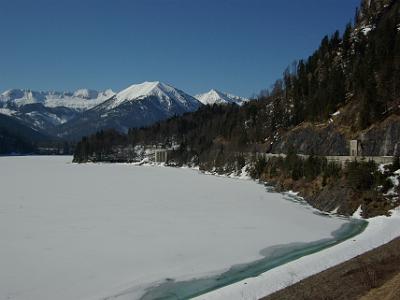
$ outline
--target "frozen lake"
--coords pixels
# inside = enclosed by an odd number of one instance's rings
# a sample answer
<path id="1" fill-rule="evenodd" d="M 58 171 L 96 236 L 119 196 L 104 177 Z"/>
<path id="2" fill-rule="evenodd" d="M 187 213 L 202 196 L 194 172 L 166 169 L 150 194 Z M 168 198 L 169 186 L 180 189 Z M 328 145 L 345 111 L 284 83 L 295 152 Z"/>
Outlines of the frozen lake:
<path id="1" fill-rule="evenodd" d="M 173 283 L 183 281 L 194 283 L 193 278 L 210 278 L 228 271 L 234 265 L 250 263 L 276 254 L 270 246 L 315 242 L 332 238 L 331 233 L 349 222 L 344 219 L 320 216 L 308 207 L 287 200 L 280 194 L 267 192 L 264 186 L 251 181 L 239 180 L 204 175 L 192 170 L 155 167 L 137 167 L 129 165 L 95 164 L 77 165 L 71 163 L 72 157 L 0 157 L 0 299 L 27 299 L 31 300 L 60 299 L 151 299 L 164 290 L 173 295 L 176 289 L 193 289 L 192 285 L 183 286 Z M 200 281 L 196 288 L 210 289 L 210 280 Z M 148 289 L 161 284 L 160 289 Z M 310 245 L 318 246 L 319 242 Z"/>

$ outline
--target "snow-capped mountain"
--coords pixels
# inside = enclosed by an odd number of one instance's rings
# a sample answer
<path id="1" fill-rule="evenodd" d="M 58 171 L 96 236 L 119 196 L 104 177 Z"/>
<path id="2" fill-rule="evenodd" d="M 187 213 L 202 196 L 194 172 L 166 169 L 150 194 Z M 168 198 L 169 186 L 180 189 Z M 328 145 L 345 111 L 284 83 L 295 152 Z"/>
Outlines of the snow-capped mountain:
<path id="1" fill-rule="evenodd" d="M 12 89 L 0 94 L 0 113 L 13 117 L 17 119 L 35 130 L 39 130 L 48 134 L 52 134 L 56 131 L 58 126 L 67 122 L 81 115 L 81 113 L 101 103 L 115 95 L 114 91 L 108 90 L 99 92 L 87 89 L 80 89 L 74 92 L 47 92 L 18 89 Z"/>
<path id="2" fill-rule="evenodd" d="M 115 94 L 112 90 L 98 91 L 86 89 L 80 89 L 72 93 L 70 92 L 47 92 L 18 89 L 13 89 L 4 92 L 0 96 L 0 102 L 9 106 L 13 105 L 19 107 L 30 104 L 35 104 L 39 103 L 44 105 L 46 107 L 64 107 L 82 111 L 89 109 L 99 104 L 115 95 Z"/>
<path id="3" fill-rule="evenodd" d="M 181 107 L 185 110 L 193 110 L 198 108 L 199 106 L 198 100 L 182 91 L 162 82 L 157 81 L 155 82 L 145 82 L 140 84 L 136 84 L 132 85 L 118 93 L 111 99 L 107 103 L 109 109 L 113 109 L 125 103 L 139 101 L 143 99 L 151 97 L 155 97 L 159 99 L 161 105 L 167 110 L 171 109 L 175 106 Z"/>
<path id="4" fill-rule="evenodd" d="M 157 81 L 155 82 L 147 82 L 132 85 L 100 104 L 84 112 L 80 118 L 76 118 L 60 127 L 59 136 L 64 137 L 78 137 L 95 132 L 100 129 L 113 128 L 125 133 L 129 128 L 146 126 L 165 119 L 178 115 L 197 110 L 202 104 L 197 99 L 178 89 L 170 85 Z"/>
<path id="5" fill-rule="evenodd" d="M 215 90 L 194 97 L 166 83 L 156 81 L 134 84 L 116 94 L 112 90 L 98 91 L 87 89 L 80 89 L 73 92 L 39 92 L 30 90 L 18 89 L 8 90 L 0 95 L 0 114 L 15 118 L 25 125 L 42 133 L 53 136 L 70 139 L 78 139 L 85 135 L 92 134 L 99 130 L 113 128 L 122 132 L 127 132 L 129 128 L 148 126 L 171 117 L 194 111 L 205 104 L 226 104 L 233 103 L 240 105 L 250 100 Z"/>
<path id="6" fill-rule="evenodd" d="M 196 95 L 195 98 L 199 100 L 201 102 L 206 105 L 221 104 L 234 104 L 241 105 L 250 100 L 245 98 L 226 93 L 218 91 L 218 90 L 213 89 L 206 93 Z"/>
<path id="7" fill-rule="evenodd" d="M 41 92 L 23 89 L 13 89 L 0 94 L 0 114 L 9 116 L 36 130 L 46 134 L 66 138 L 79 138 L 84 135 L 91 134 L 102 129 L 112 128 L 126 133 L 129 128 L 146 126 L 162 120 L 196 110 L 204 104 L 223 104 L 234 103 L 240 105 L 249 100 L 244 98 L 214 90 L 194 97 L 166 83 L 156 81 L 134 84 L 116 94 L 112 90 L 98 91 L 87 89 L 80 89 L 73 92 Z"/>

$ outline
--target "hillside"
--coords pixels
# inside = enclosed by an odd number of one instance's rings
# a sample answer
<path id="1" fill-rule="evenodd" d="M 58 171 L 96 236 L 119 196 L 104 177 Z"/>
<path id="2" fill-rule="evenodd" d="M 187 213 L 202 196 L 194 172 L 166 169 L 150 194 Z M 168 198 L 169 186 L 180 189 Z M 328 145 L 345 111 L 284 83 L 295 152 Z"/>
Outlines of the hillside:
<path id="1" fill-rule="evenodd" d="M 15 119 L 5 115 L 0 114 L 0 155 L 9 154 L 23 154 L 32 153 L 37 151 L 37 146 L 39 143 L 48 142 L 50 138 L 27 126 Z"/>
<path id="2" fill-rule="evenodd" d="M 308 299 L 322 300 L 327 299 L 348 300 L 352 299 L 371 300 L 385 299 L 386 300 L 394 300 L 399 298 L 400 256 L 398 250 L 400 246 L 400 239 L 398 238 L 389 243 L 322 272 L 305 279 L 289 287 L 263 298 L 262 300 L 278 300 L 283 299 L 287 300 Z"/>

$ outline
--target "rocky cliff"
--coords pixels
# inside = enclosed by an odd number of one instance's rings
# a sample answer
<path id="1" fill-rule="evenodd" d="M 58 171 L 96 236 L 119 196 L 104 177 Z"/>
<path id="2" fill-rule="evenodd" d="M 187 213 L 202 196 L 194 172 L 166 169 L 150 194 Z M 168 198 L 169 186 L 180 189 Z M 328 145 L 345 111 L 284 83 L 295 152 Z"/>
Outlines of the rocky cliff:
<path id="1" fill-rule="evenodd" d="M 271 150 L 272 153 L 287 153 L 292 146 L 298 154 L 310 154 L 326 156 L 333 155 L 349 155 L 349 140 L 356 139 L 360 141 L 360 153 L 364 156 L 396 156 L 400 155 L 400 115 L 394 114 L 362 131 L 349 131 L 347 126 L 343 126 L 339 124 L 335 124 L 331 121 L 325 124 L 314 124 L 308 123 L 302 124 L 280 135 L 272 145 Z"/>
<path id="2" fill-rule="evenodd" d="M 285 133 L 277 139 L 277 141 L 273 143 L 271 153 L 287 153 L 291 146 L 294 148 L 298 154 L 328 155 L 348 155 L 349 151 L 348 144 L 346 137 L 338 131 L 336 127 L 332 125 L 315 125 L 309 123 L 303 124 Z"/>
<path id="3" fill-rule="evenodd" d="M 361 143 L 361 153 L 366 156 L 396 156 L 400 155 L 400 117 L 396 115 L 392 115 L 386 119 L 382 123 L 375 124 L 363 132 L 359 133 L 358 138 Z"/>

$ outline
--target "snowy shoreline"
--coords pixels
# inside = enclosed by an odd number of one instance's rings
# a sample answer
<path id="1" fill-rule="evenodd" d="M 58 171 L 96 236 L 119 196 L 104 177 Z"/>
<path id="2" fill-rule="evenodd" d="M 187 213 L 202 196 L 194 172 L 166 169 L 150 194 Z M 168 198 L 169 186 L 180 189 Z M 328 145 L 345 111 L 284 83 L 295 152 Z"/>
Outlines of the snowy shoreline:
<path id="1" fill-rule="evenodd" d="M 212 300 L 223 299 L 259 299 L 296 283 L 310 276 L 314 275 L 323 271 L 385 244 L 400 236 L 400 208 L 397 208 L 392 211 L 391 217 L 381 216 L 368 219 L 369 224 L 363 232 L 356 236 L 341 243 L 310 255 L 304 256 L 296 260 L 277 267 L 266 272 L 257 277 L 246 279 L 220 289 L 207 293 L 193 299 L 204 299 Z"/>
<path id="2" fill-rule="evenodd" d="M 235 299 L 239 300 L 248 299 L 258 299 L 262 298 L 296 283 L 306 278 L 321 272 L 385 244 L 400 236 L 400 206 L 391 211 L 391 216 L 380 216 L 368 219 L 361 218 L 361 207 L 354 214 L 352 218 L 361 219 L 368 221 L 368 225 L 365 230 L 356 236 L 333 246 L 312 254 L 304 256 L 294 261 L 279 266 L 253 278 L 249 278 L 210 292 L 194 298 L 192 298 L 197 300 L 206 299 L 212 300 L 229 299 Z M 303 198 L 296 196 L 299 194 L 290 190 L 284 193 L 301 204 L 308 206 L 317 212 L 321 212 L 307 203 Z M 241 176 L 235 176 L 229 175 L 225 177 L 241 179 L 251 179 L 244 172 L 243 168 Z M 207 174 L 221 176 L 210 172 L 204 172 Z M 326 214 L 336 215 L 335 211 Z"/>
<path id="3" fill-rule="evenodd" d="M 248 278 L 193 298 L 197 300 L 206 300 L 235 299 L 239 300 L 250 299 L 259 299 L 296 283 L 310 276 L 314 275 L 323 271 L 385 244 L 400 236 L 400 207 L 391 211 L 391 216 L 380 216 L 368 219 L 362 219 L 360 208 L 354 213 L 353 218 L 367 220 L 368 224 L 365 230 L 356 236 L 346 240 L 336 245 L 302 257 L 274 268 L 256 277 Z M 246 172 L 244 167 L 240 175 L 228 174 L 230 175 L 223 175 L 212 172 L 200 171 L 198 167 L 189 167 L 185 166 L 181 168 L 186 168 L 198 171 L 203 174 L 242 180 L 252 180 Z M 290 190 L 282 194 L 287 196 L 301 205 L 305 205 L 316 212 L 321 212 L 307 203 L 303 198 L 296 196 L 299 194 Z M 143 166 L 157 166 L 157 165 L 149 163 L 144 163 Z M 335 211 L 330 213 L 322 213 L 330 215 L 336 215 Z"/>

